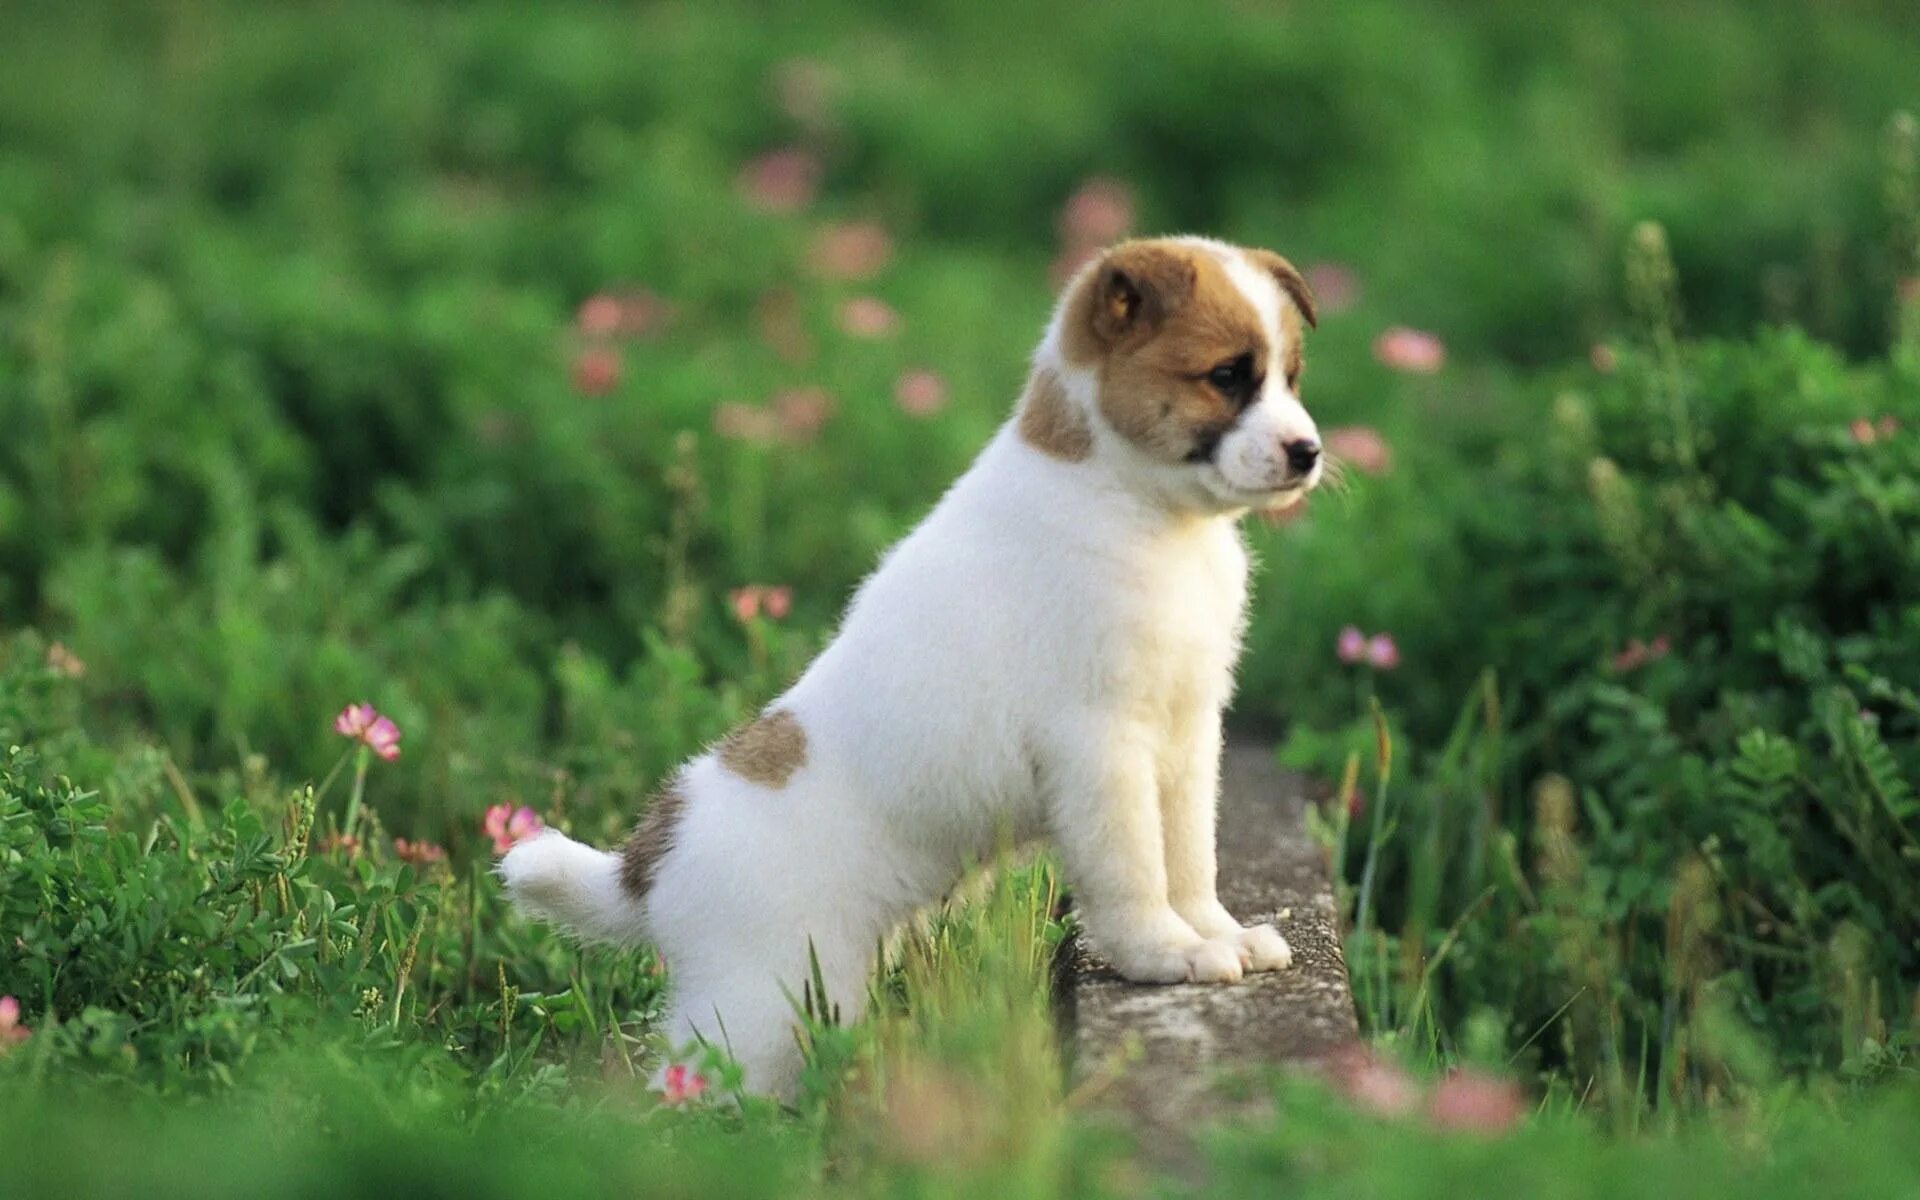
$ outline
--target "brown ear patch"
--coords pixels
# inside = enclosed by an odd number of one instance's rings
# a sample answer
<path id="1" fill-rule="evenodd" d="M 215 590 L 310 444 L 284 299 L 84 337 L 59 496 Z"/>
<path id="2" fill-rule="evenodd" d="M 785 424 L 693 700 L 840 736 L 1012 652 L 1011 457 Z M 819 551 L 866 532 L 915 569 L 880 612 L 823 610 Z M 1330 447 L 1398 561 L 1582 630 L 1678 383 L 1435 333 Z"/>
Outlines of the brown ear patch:
<path id="1" fill-rule="evenodd" d="M 793 774 L 806 764 L 808 738 L 798 720 L 785 709 L 774 709 L 729 735 L 719 746 L 718 759 L 724 768 L 746 780 L 773 789 L 783 788 Z"/>
<path id="2" fill-rule="evenodd" d="M 1302 314 L 1290 308 L 1283 308 L 1280 314 L 1280 322 L 1286 345 L 1282 367 L 1288 386 L 1297 392 L 1299 378 L 1304 368 L 1304 337 L 1302 327 Z"/>
<path id="3" fill-rule="evenodd" d="M 659 863 L 674 842 L 685 806 L 685 794 L 678 776 L 665 781 L 651 798 L 644 814 L 622 849 L 620 878 L 623 889 L 636 898 L 644 898 L 651 889 Z"/>
<path id="4" fill-rule="evenodd" d="M 1254 377 L 1263 379 L 1269 368 L 1270 338 L 1257 312 L 1218 260 L 1205 251 L 1175 246 L 1165 252 L 1185 256 L 1192 278 L 1180 305 L 1167 314 L 1155 336 L 1119 346 L 1101 361 L 1098 406 L 1110 427 L 1149 455 L 1167 462 L 1182 462 L 1216 442 L 1238 419 L 1238 407 L 1204 381 L 1211 368 L 1244 355 L 1251 357 Z"/>
<path id="5" fill-rule="evenodd" d="M 1022 440 L 1047 455 L 1064 462 L 1081 462 L 1091 455 L 1093 447 L 1092 432 L 1085 414 L 1074 406 L 1056 372 L 1043 368 L 1035 373 L 1029 383 L 1020 411 L 1018 430 Z"/>
<path id="6" fill-rule="evenodd" d="M 1158 330 L 1172 313 L 1190 298 L 1196 281 L 1197 256 L 1188 248 L 1149 241 L 1124 242 L 1106 253 L 1081 279 L 1068 303 L 1061 348 L 1069 363 L 1091 366 L 1116 346 L 1136 342 Z"/>
<path id="7" fill-rule="evenodd" d="M 1317 311 L 1311 288 L 1303 275 L 1289 260 L 1274 252 L 1262 249 L 1251 249 L 1243 252 L 1255 265 L 1269 273 L 1305 319 L 1308 326 L 1317 330 Z"/>

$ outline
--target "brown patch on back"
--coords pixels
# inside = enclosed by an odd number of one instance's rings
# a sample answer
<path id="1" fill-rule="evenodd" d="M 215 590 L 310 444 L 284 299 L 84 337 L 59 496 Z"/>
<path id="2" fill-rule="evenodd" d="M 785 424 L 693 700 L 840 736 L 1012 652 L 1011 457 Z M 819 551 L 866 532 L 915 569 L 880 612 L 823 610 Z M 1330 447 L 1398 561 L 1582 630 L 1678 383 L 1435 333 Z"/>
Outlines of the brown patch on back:
<path id="1" fill-rule="evenodd" d="M 791 713 L 782 708 L 764 714 L 753 722 L 732 733 L 721 743 L 718 753 L 719 762 L 727 770 L 751 782 L 773 789 L 780 789 L 806 763 L 807 741 L 804 729 Z"/>
<path id="2" fill-rule="evenodd" d="M 644 898 L 650 890 L 660 861 L 673 844 L 685 806 L 685 794 L 678 776 L 665 781 L 651 799 L 643 816 L 623 847 L 620 874 L 622 887 L 635 898 Z"/>
<path id="3" fill-rule="evenodd" d="M 1084 413 L 1074 406 L 1056 372 L 1043 368 L 1035 373 L 1030 381 L 1021 408 L 1018 424 L 1019 434 L 1024 441 L 1049 456 L 1065 462 L 1082 462 L 1091 455 L 1093 446 L 1092 431 Z"/>

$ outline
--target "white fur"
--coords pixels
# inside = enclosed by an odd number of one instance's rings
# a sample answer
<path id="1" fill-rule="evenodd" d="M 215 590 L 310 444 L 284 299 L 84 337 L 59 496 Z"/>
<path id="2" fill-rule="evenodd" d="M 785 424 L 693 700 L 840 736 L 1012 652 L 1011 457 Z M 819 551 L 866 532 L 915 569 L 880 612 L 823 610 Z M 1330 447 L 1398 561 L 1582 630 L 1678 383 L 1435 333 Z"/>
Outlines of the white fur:
<path id="1" fill-rule="evenodd" d="M 1138 980 L 1227 982 L 1289 964 L 1287 943 L 1267 925 L 1245 930 L 1217 901 L 1213 833 L 1222 724 L 1243 628 L 1248 562 L 1234 521 L 1248 506 L 1296 501 L 1318 477 L 1287 482 L 1280 440 L 1314 436 L 1311 421 L 1282 382 L 1274 382 L 1222 445 L 1219 467 L 1152 463 L 1099 419 L 1092 375 L 1061 360 L 1058 310 L 1035 362 L 1057 372 L 1096 430 L 1095 453 L 1084 462 L 1058 462 L 1025 443 L 1009 421 L 921 524 L 888 553 L 854 598 L 836 638 L 775 706 L 791 712 L 806 733 L 806 763 L 779 789 L 768 789 L 726 771 L 711 750 L 684 770 L 685 813 L 643 906 L 619 890 L 617 858 L 550 834 L 513 849 L 501 869 L 516 904 L 589 937 L 656 942 L 676 988 L 666 1035 L 676 1047 L 698 1037 L 724 1044 L 745 1068 L 750 1088 L 790 1094 L 800 1063 L 791 1028 L 812 945 L 832 999 L 851 1018 L 863 1005 L 874 949 L 912 911 L 945 895 L 964 871 L 1006 841 L 1048 836 L 1057 848 L 1091 939 L 1124 975 Z M 1195 242 L 1220 255 L 1280 349 L 1279 289 L 1227 246 Z"/>

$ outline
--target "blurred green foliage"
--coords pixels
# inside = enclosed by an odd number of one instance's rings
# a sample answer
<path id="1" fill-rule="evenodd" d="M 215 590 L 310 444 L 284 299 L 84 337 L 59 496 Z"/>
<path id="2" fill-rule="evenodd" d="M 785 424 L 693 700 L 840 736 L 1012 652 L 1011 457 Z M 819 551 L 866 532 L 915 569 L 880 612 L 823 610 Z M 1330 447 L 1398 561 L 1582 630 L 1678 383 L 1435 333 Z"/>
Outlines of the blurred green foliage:
<path id="1" fill-rule="evenodd" d="M 1062 207 L 1091 178 L 1118 181 L 1139 232 L 1196 229 L 1343 268 L 1358 286 L 1311 340 L 1306 396 L 1323 426 L 1377 427 L 1394 466 L 1318 496 L 1304 521 L 1249 532 L 1264 562 L 1237 713 L 1244 726 L 1290 730 L 1286 754 L 1335 778 L 1372 755 L 1371 692 L 1401 750 L 1391 784 L 1364 768 L 1324 821 L 1351 882 L 1354 978 L 1369 1031 L 1419 1063 L 1512 1066 L 1545 1098 L 1533 1129 L 1490 1146 L 1375 1121 L 1289 1088 L 1275 1125 L 1213 1139 L 1218 1180 L 1388 1196 L 1526 1178 L 1624 1188 L 1883 1194 L 1906 1179 L 1912 1084 L 1850 1092 L 1910 1074 L 1920 952 L 1915 863 L 1920 610 L 1920 301 L 1894 299 L 1920 272 L 1920 167 L 1896 111 L 1920 109 L 1920 12 L 1909 3 L 1443 4 L 806 4 L 52 3 L 24 0 L 7 11 L 0 89 L 0 994 L 18 995 L 34 1035 L 0 1059 L 0 1181 L 11 1196 L 163 1186 L 198 1195 L 411 1187 L 455 1193 L 1131 1194 L 1146 1183 L 1062 1084 L 1043 1001 L 1053 888 L 1044 863 L 1007 873 L 974 905 L 938 915 L 891 956 L 875 1021 L 810 1029 L 811 1087 L 798 1113 L 648 1110 L 631 1102 L 657 984 L 644 954 L 579 953 L 500 910 L 477 825 L 486 805 L 525 802 L 586 839 L 617 837 L 659 775 L 793 677 L 875 555 L 922 513 L 1008 411 L 1071 233 Z M 366 698 L 400 722 L 405 754 L 374 771 L 358 853 L 337 844 L 342 788 L 305 799 L 340 753 L 331 714 Z M 727 437 L 731 411 L 824 387 L 824 426 Z M 1393 324 L 1434 330 L 1451 364 L 1436 376 L 1395 375 L 1369 348 Z M 1374 676 L 1338 664 L 1333 637 L 1349 622 L 1396 636 L 1402 665 Z M 755 199 L 747 177 L 773 151 L 818 169 L 788 206 Z M 824 247 L 845 223 L 884 230 L 877 266 L 834 268 Z M 794 613 L 738 619 L 728 594 L 755 582 L 792 585 Z M 593 333 L 592 297 L 647 297 L 646 328 Z M 886 337 L 849 335 L 843 303 L 879 298 L 900 318 Z M 950 402 L 916 414 L 893 399 L 909 371 L 933 371 Z M 445 842 L 451 863 L 402 863 L 389 834 Z M 1607 1142 L 1592 1112 L 1658 1137 Z"/>

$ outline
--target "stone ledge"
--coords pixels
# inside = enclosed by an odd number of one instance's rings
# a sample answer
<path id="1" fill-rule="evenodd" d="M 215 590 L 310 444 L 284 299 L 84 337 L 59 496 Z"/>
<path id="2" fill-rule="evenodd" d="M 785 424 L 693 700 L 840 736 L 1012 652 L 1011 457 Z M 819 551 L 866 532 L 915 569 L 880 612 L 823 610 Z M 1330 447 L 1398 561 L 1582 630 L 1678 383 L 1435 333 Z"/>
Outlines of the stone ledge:
<path id="1" fill-rule="evenodd" d="M 1076 1083 L 1105 1107 L 1122 1111 L 1150 1149 L 1178 1152 L 1188 1130 L 1201 1122 L 1261 1111 L 1261 1088 L 1246 1086 L 1264 1067 L 1311 1064 L 1358 1037 L 1326 856 L 1306 832 L 1303 815 L 1311 781 L 1280 769 L 1265 745 L 1234 744 L 1224 756 L 1218 840 L 1220 893 L 1223 903 L 1244 923 L 1273 922 L 1293 948 L 1293 965 L 1286 971 L 1253 975 L 1238 985 L 1141 985 L 1125 982 L 1079 943 L 1067 947 L 1061 999 Z"/>

